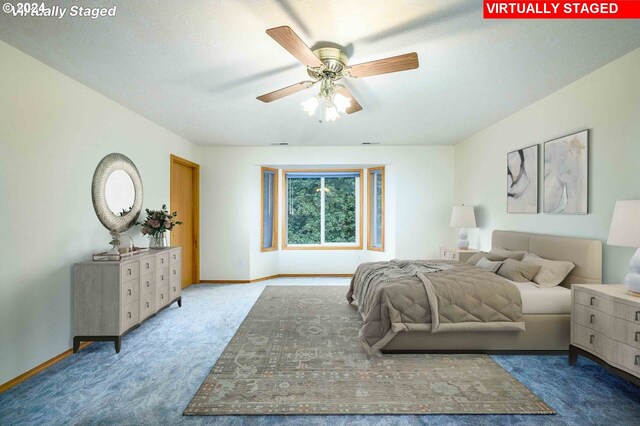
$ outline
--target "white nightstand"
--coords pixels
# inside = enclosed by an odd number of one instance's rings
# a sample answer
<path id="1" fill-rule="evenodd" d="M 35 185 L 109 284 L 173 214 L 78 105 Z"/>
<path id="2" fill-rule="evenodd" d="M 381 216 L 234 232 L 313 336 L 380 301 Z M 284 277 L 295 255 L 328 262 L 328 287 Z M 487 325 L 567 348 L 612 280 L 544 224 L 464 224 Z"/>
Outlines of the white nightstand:
<path id="1" fill-rule="evenodd" d="M 577 284 L 572 286 L 571 342 L 569 356 L 569 364 L 574 365 L 579 354 L 601 364 L 614 373 L 640 386 L 640 298 L 629 295 L 623 285 L 593 285 Z"/>
<path id="2" fill-rule="evenodd" d="M 440 249 L 440 258 L 444 260 L 456 260 L 461 262 L 465 262 L 471 257 L 475 254 L 479 252 L 479 250 L 471 249 L 463 249 L 442 247 Z"/>

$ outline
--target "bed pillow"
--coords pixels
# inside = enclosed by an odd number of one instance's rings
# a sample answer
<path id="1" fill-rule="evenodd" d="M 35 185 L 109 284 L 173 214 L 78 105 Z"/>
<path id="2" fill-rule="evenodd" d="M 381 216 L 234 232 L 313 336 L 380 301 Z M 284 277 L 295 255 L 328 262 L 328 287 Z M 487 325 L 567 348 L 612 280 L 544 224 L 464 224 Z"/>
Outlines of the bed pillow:
<path id="1" fill-rule="evenodd" d="M 501 248 L 492 248 L 486 257 L 492 261 L 503 261 L 510 258 L 520 262 L 527 253 L 526 251 L 514 251 Z"/>
<path id="2" fill-rule="evenodd" d="M 532 281 L 533 277 L 538 273 L 542 266 L 534 264 L 522 262 L 514 259 L 508 258 L 503 263 L 503 264 L 496 274 L 515 282 L 528 282 Z"/>
<path id="3" fill-rule="evenodd" d="M 477 263 L 478 264 L 474 265 L 482 269 L 493 273 L 497 273 L 500 268 L 503 264 L 503 262 L 499 261 L 489 261 L 486 257 L 482 257 Z"/>
<path id="4" fill-rule="evenodd" d="M 466 263 L 472 265 L 477 266 L 478 261 L 483 258 L 485 258 L 488 253 L 486 252 L 480 251 L 469 258 Z"/>
<path id="5" fill-rule="evenodd" d="M 539 265 L 540 269 L 532 280 L 538 287 L 545 288 L 553 287 L 559 285 L 575 267 L 574 263 L 567 261 L 556 261 L 542 258 L 534 254 L 527 254 L 522 260 L 523 262 L 532 264 Z"/>

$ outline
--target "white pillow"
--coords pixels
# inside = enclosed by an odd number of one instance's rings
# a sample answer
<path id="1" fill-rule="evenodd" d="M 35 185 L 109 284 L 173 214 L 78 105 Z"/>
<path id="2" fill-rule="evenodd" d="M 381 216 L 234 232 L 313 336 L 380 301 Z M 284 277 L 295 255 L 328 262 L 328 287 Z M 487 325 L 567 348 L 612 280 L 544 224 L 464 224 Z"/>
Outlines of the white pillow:
<path id="1" fill-rule="evenodd" d="M 528 253 L 522 260 L 522 262 L 540 265 L 541 267 L 538 273 L 534 276 L 533 281 L 538 287 L 547 288 L 559 285 L 575 267 L 574 263 L 567 261 L 557 261 L 545 259 L 533 254 Z"/>
<path id="2" fill-rule="evenodd" d="M 485 256 L 477 262 L 475 266 L 490 272 L 495 273 L 499 270 L 503 263 L 504 262 L 498 261 L 492 261 L 488 260 Z"/>

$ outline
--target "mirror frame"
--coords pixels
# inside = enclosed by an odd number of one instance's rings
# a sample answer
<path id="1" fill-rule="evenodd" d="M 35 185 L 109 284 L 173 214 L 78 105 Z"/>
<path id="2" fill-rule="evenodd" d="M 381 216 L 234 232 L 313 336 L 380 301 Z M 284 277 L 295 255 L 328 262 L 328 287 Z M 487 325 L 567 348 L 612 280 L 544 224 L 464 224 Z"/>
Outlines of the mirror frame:
<path id="1" fill-rule="evenodd" d="M 104 157 L 97 166 L 93 176 L 92 185 L 92 201 L 95 212 L 101 223 L 109 230 L 113 232 L 120 233 L 126 231 L 134 225 L 138 218 L 142 209 L 143 199 L 143 190 L 141 177 L 135 165 L 129 158 L 122 154 L 118 153 L 113 153 Z M 135 194 L 134 202 L 131 210 L 123 216 L 119 216 L 115 214 L 110 210 L 106 200 L 105 192 L 107 181 L 112 172 L 117 170 L 121 170 L 127 173 L 131 179 L 133 183 Z"/>

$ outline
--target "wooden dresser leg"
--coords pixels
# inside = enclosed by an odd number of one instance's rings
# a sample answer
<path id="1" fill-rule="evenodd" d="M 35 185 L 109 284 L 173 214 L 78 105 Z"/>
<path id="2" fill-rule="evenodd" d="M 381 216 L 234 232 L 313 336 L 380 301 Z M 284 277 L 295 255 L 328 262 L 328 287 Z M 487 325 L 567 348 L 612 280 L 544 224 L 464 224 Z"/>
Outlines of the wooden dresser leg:
<path id="1" fill-rule="evenodd" d="M 80 340 L 78 337 L 74 337 L 73 340 L 73 353 L 77 353 L 79 349 L 80 344 Z"/>
<path id="2" fill-rule="evenodd" d="M 571 366 L 575 365 L 577 361 L 578 356 L 578 352 L 574 346 L 572 345 L 570 345 L 569 350 L 569 357 L 568 361 Z"/>
<path id="3" fill-rule="evenodd" d="M 182 300 L 181 295 L 177 300 L 179 308 L 180 307 L 182 306 Z"/>
<path id="4" fill-rule="evenodd" d="M 119 353 L 121 348 L 121 338 L 120 336 L 116 336 L 114 341 L 115 349 L 116 353 Z"/>

